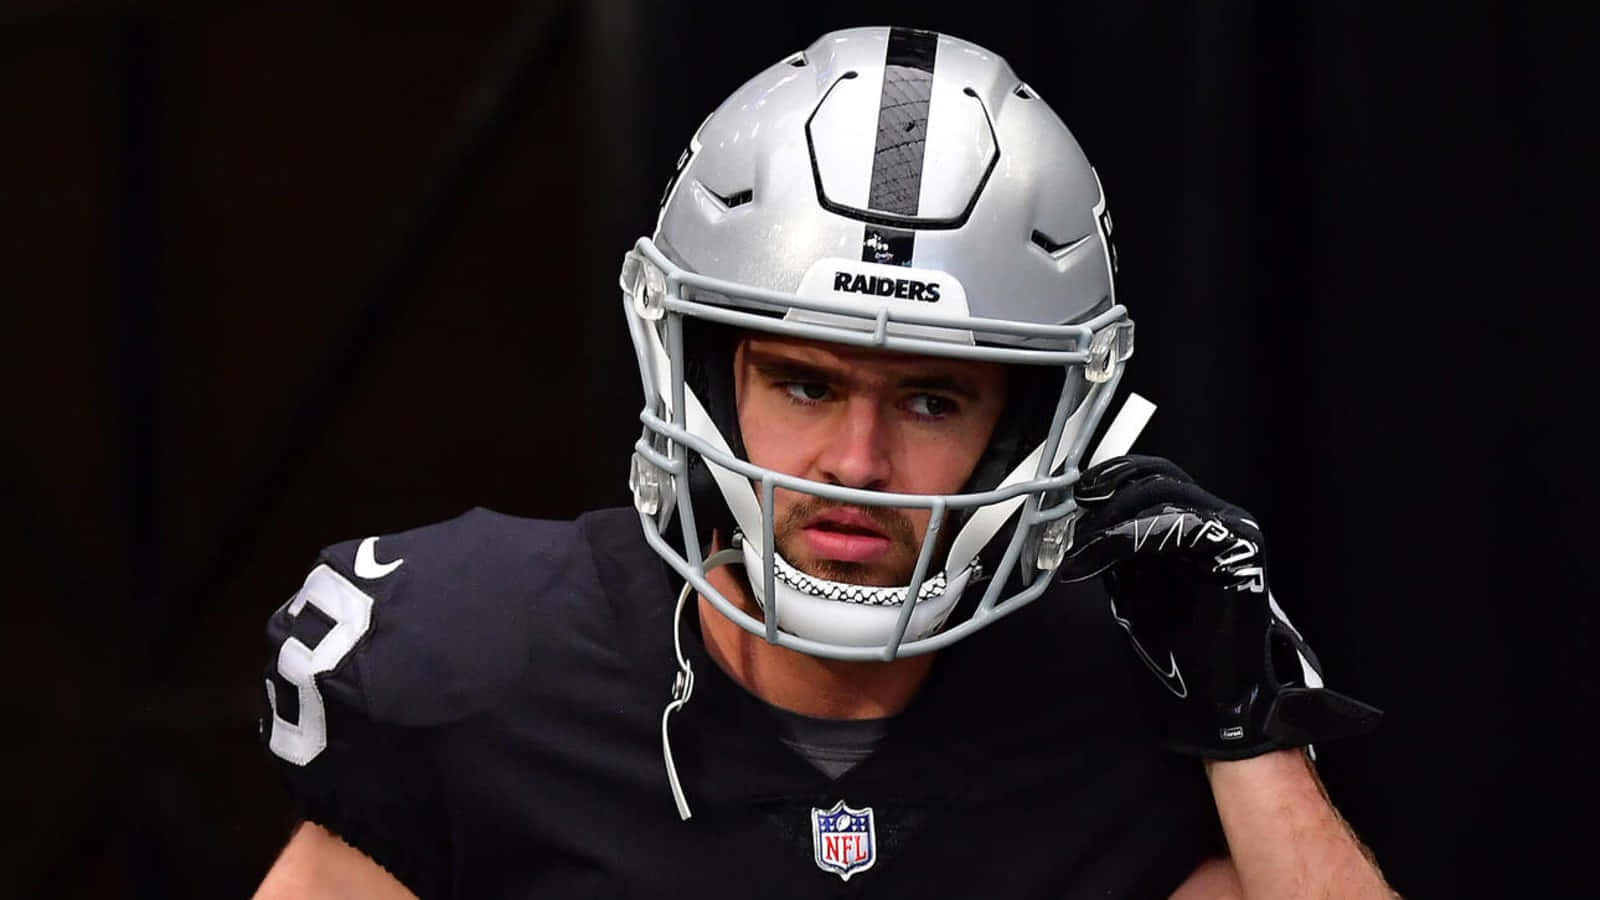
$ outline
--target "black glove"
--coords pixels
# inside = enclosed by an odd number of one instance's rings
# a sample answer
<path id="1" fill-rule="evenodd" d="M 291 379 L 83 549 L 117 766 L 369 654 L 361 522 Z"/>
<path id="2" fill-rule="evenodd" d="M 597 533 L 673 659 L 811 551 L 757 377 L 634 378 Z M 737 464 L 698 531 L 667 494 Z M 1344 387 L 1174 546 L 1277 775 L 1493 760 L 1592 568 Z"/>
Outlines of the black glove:
<path id="1" fill-rule="evenodd" d="M 1318 660 L 1270 596 L 1260 529 L 1249 513 L 1206 492 L 1172 462 L 1147 455 L 1114 458 L 1086 471 L 1073 490 L 1083 513 L 1075 527 L 1076 538 L 1058 573 L 1067 582 L 1101 576 L 1112 599 L 1112 615 L 1127 632 L 1134 651 L 1157 677 L 1146 688 L 1163 717 L 1164 740 L 1173 751 L 1211 759 L 1244 759 L 1273 750 L 1372 731 L 1381 716 L 1380 710 L 1323 687 Z"/>

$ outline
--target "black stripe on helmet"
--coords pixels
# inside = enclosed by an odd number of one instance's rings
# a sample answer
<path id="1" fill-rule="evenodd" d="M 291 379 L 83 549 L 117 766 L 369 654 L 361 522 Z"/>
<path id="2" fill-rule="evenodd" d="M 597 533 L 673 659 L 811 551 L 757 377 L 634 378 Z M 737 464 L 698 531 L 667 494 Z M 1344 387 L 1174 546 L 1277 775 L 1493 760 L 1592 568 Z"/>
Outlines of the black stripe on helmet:
<path id="1" fill-rule="evenodd" d="M 910 217 L 916 217 L 923 170 L 927 125 L 938 36 L 935 32 L 896 27 L 889 32 L 867 206 L 869 210 Z M 862 260 L 910 266 L 914 240 L 913 231 L 869 225 L 864 229 Z"/>

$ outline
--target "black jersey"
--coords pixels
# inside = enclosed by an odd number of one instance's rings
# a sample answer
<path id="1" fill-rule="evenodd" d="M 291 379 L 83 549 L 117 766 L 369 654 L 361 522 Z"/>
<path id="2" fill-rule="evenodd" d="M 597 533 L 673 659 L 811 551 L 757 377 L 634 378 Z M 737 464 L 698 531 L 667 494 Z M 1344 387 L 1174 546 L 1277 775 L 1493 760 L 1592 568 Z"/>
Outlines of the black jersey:
<path id="1" fill-rule="evenodd" d="M 440 525 L 326 548 L 301 591 L 272 616 L 263 737 L 304 813 L 373 857 L 423 897 L 653 898 L 970 897 L 1166 897 L 1203 859 L 1223 852 L 1220 827 L 1199 762 L 1162 752 L 1136 714 L 1128 650 L 1097 587 L 1060 585 L 1029 607 L 941 652 L 928 679 L 867 759 L 833 781 L 785 744 L 771 709 L 737 685 L 705 654 L 695 618 L 687 611 L 682 638 L 697 678 L 692 698 L 671 720 L 672 747 L 693 818 L 680 821 L 668 784 L 661 746 L 662 715 L 676 674 L 671 612 L 679 584 L 644 542 L 635 513 L 624 509 L 590 513 L 573 522 L 533 521 L 477 510 Z"/>

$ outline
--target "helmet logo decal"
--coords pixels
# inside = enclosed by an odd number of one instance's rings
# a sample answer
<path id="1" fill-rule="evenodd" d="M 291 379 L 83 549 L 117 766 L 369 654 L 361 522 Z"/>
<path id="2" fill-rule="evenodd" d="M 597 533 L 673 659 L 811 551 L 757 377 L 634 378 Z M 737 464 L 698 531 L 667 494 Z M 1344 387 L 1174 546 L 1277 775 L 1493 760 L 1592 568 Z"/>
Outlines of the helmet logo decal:
<path id="1" fill-rule="evenodd" d="M 937 302 L 940 296 L 940 283 L 928 282 L 910 278 L 889 278 L 839 271 L 834 273 L 833 290 L 841 292 L 882 296 L 926 302 Z"/>
<path id="2" fill-rule="evenodd" d="M 910 266 L 915 244 L 915 232 L 872 225 L 866 225 L 864 231 L 862 261 L 880 264 Z"/>
<path id="3" fill-rule="evenodd" d="M 839 875 L 846 882 L 854 875 L 871 868 L 876 861 L 876 840 L 873 807 L 851 808 L 842 799 L 828 810 L 811 808 L 811 817 L 815 862 L 819 868 Z"/>

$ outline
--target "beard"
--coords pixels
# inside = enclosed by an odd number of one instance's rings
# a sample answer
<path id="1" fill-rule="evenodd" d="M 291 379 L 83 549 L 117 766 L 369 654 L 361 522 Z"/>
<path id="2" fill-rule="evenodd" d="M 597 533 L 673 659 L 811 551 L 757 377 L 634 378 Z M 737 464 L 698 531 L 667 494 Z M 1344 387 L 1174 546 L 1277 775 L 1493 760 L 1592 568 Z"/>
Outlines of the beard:
<path id="1" fill-rule="evenodd" d="M 774 525 L 775 548 L 790 565 L 807 574 L 824 579 L 871 586 L 900 586 L 908 583 L 914 570 L 921 543 L 911 519 L 902 510 L 886 507 L 856 506 L 807 495 L 802 495 L 780 513 Z M 806 550 L 799 531 L 828 509 L 848 507 L 864 514 L 891 543 L 885 557 L 871 562 L 844 561 L 817 556 Z"/>

